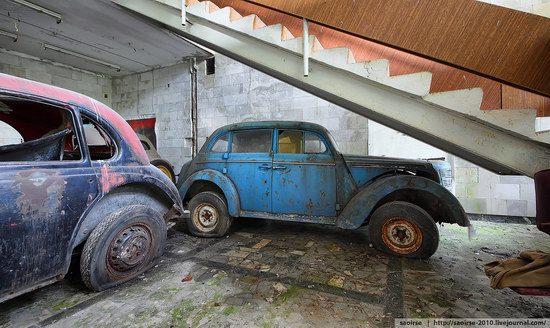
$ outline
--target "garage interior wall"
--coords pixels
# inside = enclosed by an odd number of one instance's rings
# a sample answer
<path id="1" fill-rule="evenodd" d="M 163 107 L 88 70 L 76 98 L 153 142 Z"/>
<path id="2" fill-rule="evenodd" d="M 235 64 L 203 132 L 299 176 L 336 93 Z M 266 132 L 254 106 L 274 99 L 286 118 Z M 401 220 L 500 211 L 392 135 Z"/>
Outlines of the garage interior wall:
<path id="1" fill-rule="evenodd" d="M 198 80 L 198 142 L 200 147 L 208 136 L 217 128 L 230 123 L 264 120 L 296 120 L 317 123 L 327 128 L 332 133 L 342 152 L 358 154 L 367 154 L 368 148 L 368 119 L 327 102 L 321 99 L 222 55 L 216 55 L 216 73 L 212 75 L 205 75 L 205 65 L 199 65 Z"/>
<path id="2" fill-rule="evenodd" d="M 113 94 L 112 108 L 127 120 L 152 117 L 156 117 L 156 124 L 155 129 L 157 140 L 157 150 L 161 156 L 173 164 L 175 173 L 178 174 L 181 167 L 184 163 L 191 159 L 192 153 L 192 138 L 190 113 L 191 107 L 189 61 L 146 72 L 113 78 Z"/>
<path id="3" fill-rule="evenodd" d="M 0 72 L 68 89 L 87 95 L 109 106 L 112 104 L 112 81 L 111 77 L 76 69 L 69 66 L 44 60 L 34 57 L 15 52 L 0 49 Z"/>

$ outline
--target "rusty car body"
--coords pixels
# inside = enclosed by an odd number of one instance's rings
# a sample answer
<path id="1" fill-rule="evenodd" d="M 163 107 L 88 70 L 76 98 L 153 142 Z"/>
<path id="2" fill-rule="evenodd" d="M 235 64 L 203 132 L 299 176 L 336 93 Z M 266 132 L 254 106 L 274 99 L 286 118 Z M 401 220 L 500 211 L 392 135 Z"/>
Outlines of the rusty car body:
<path id="1" fill-rule="evenodd" d="M 74 249 L 81 249 L 80 269 L 85 285 L 96 291 L 111 287 L 133 278 L 153 265 L 163 252 L 166 237 L 167 221 L 178 216 L 181 211 L 181 200 L 177 191 L 169 179 L 150 163 L 140 141 L 127 123 L 114 111 L 98 101 L 74 92 L 0 73 L 0 119 L 4 138 L 9 131 L 13 136 L 10 140 L 21 140 L 0 146 L 0 263 L 0 302 L 61 279 L 68 271 Z"/>
<path id="2" fill-rule="evenodd" d="M 356 229 L 366 224 L 371 243 L 377 248 L 392 254 L 416 258 L 427 258 L 436 251 L 439 240 L 437 222 L 457 223 L 462 226 L 469 226 L 469 222 L 462 207 L 454 195 L 440 184 L 447 172 L 439 172 L 428 160 L 410 160 L 381 157 L 344 155 L 339 152 L 335 142 L 327 130 L 315 123 L 272 121 L 237 123 L 220 128 L 213 133 L 193 160 L 182 167 L 177 185 L 184 204 L 191 211 L 186 223 L 191 233 L 198 236 L 221 236 L 227 232 L 234 217 L 245 217 L 329 224 L 345 229 Z"/>

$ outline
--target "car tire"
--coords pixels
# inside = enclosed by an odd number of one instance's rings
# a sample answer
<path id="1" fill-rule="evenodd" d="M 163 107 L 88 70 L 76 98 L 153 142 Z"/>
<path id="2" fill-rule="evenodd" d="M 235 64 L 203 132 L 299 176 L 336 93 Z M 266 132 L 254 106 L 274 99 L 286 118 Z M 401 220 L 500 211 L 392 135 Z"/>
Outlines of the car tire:
<path id="1" fill-rule="evenodd" d="M 132 279 L 156 264 L 163 252 L 166 242 L 167 228 L 161 214 L 155 210 L 143 205 L 130 205 L 117 210 L 112 213 L 96 226 L 85 243 L 80 262 L 80 270 L 82 278 L 86 286 L 95 291 L 100 291 L 115 286 Z"/>
<path id="2" fill-rule="evenodd" d="M 188 207 L 190 214 L 186 220 L 189 231 L 192 235 L 203 237 L 220 237 L 225 235 L 229 229 L 232 223 L 232 219 L 228 212 L 226 203 L 223 197 L 216 192 L 206 191 L 195 195 L 189 202 Z"/>
<path id="3" fill-rule="evenodd" d="M 157 159 L 152 161 L 151 160 L 151 164 L 158 168 L 167 176 L 168 176 L 171 181 L 175 184 L 176 182 L 176 177 L 171 164 L 167 161 L 162 159 Z"/>
<path id="4" fill-rule="evenodd" d="M 436 252 L 439 242 L 439 233 L 436 224 L 430 215 L 424 210 L 418 206 L 411 203 L 400 201 L 394 201 L 385 204 L 378 208 L 371 217 L 367 227 L 370 241 L 376 249 L 380 250 L 389 254 L 401 256 L 409 258 L 416 258 L 423 259 L 428 258 Z"/>

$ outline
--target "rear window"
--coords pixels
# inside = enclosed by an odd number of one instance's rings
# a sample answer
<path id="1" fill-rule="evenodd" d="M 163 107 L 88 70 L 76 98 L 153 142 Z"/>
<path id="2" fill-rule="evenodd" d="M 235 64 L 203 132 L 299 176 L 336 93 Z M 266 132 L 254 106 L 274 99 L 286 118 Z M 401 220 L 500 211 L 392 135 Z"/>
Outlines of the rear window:
<path id="1" fill-rule="evenodd" d="M 226 134 L 222 136 L 218 138 L 218 139 L 214 145 L 211 150 L 211 152 L 216 153 L 224 153 L 228 151 L 228 138 L 229 134 Z"/>

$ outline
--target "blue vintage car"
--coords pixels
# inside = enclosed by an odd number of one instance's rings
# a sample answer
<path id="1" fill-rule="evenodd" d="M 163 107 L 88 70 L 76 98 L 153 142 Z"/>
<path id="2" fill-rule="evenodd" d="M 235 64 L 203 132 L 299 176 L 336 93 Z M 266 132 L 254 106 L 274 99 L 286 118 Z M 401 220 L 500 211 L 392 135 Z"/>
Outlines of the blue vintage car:
<path id="1" fill-rule="evenodd" d="M 436 251 L 439 243 L 438 222 L 456 223 L 462 226 L 469 226 L 469 221 L 462 207 L 454 195 L 441 185 L 443 172 L 438 172 L 430 162 L 425 160 L 410 160 L 381 157 L 343 155 L 338 150 L 335 142 L 327 130 L 319 125 L 301 122 L 272 121 L 239 123 L 221 127 L 212 134 L 194 159 L 182 166 L 177 185 L 182 199 L 190 214 L 186 221 L 192 235 L 207 237 L 218 237 L 226 234 L 234 218 L 245 217 L 336 225 L 344 229 L 356 229 L 366 224 L 371 243 L 378 249 L 393 254 L 416 258 L 427 258 Z"/>

